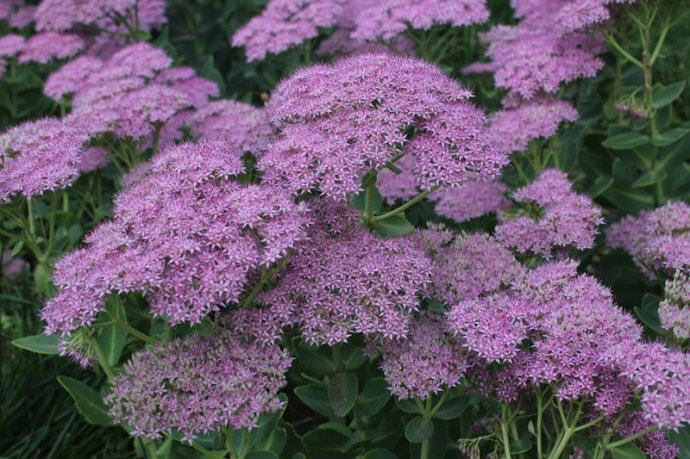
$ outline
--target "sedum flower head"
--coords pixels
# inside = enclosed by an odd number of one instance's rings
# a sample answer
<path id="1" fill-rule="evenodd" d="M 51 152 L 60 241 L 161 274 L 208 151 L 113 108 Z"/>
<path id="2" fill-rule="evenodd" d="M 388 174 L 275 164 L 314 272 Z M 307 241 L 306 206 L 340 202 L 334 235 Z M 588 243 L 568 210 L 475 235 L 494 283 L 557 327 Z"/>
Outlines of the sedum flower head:
<path id="1" fill-rule="evenodd" d="M 370 340 L 367 350 L 370 354 L 381 353 L 381 368 L 388 383 L 390 392 L 400 400 L 417 397 L 425 399 L 443 390 L 454 387 L 459 383 L 469 365 L 467 356 L 459 340 L 447 331 L 442 317 L 431 312 L 423 313 L 412 322 L 407 339 L 385 340 Z"/>
<path id="2" fill-rule="evenodd" d="M 263 60 L 268 53 L 278 54 L 303 41 L 318 36 L 319 29 L 335 25 L 343 4 L 345 0 L 271 0 L 262 14 L 252 19 L 244 26 L 237 30 L 232 40 L 233 46 L 245 46 L 248 61 Z"/>
<path id="3" fill-rule="evenodd" d="M 658 311 L 662 327 L 673 332 L 674 336 L 680 339 L 686 339 L 690 338 L 690 306 L 690 277 L 685 273 L 679 271 L 674 274 L 673 278 L 666 281 L 665 286 L 665 296 L 664 301 L 660 302 Z"/>
<path id="4" fill-rule="evenodd" d="M 99 72 L 103 66 L 103 61 L 97 58 L 88 56 L 80 56 L 62 66 L 61 68 L 49 75 L 43 89 L 44 93 L 55 100 L 59 100 L 68 94 L 72 94 L 86 88 L 86 81 L 90 75 Z"/>
<path id="5" fill-rule="evenodd" d="M 0 203 L 9 201 L 12 197 L 20 195 L 26 198 L 37 196 L 46 192 L 64 188 L 72 184 L 80 174 L 80 164 L 82 160 L 83 146 L 88 140 L 88 136 L 83 130 L 54 118 L 46 118 L 25 122 L 12 128 L 0 136 Z"/>
<path id="6" fill-rule="evenodd" d="M 257 427 L 259 415 L 272 413 L 281 409 L 284 403 L 277 396 L 278 392 L 286 383 L 285 374 L 292 360 L 286 351 L 274 344 L 259 344 L 249 341 L 230 330 L 220 329 L 207 337 L 193 336 L 168 342 L 135 353 L 119 375 L 111 381 L 111 392 L 104 398 L 110 414 L 116 423 L 125 422 L 133 428 L 132 434 L 154 438 L 172 430 L 180 432 L 185 440 L 190 441 L 198 434 L 228 426 L 234 429 L 251 429 Z"/>
<path id="7" fill-rule="evenodd" d="M 12 57 L 16 55 L 21 52 L 24 48 L 25 44 L 25 38 L 19 35 L 11 33 L 0 37 L 0 57 Z"/>
<path id="8" fill-rule="evenodd" d="M 332 65 L 316 65 L 298 71 L 278 86 L 269 104 L 269 113 L 279 128 L 279 137 L 258 162 L 267 180 L 286 183 L 287 187 L 296 192 L 307 192 L 318 187 L 326 195 L 339 199 L 361 190 L 360 178 L 371 169 L 381 169 L 392 159 L 403 152 L 416 158 L 415 174 L 419 188 L 427 190 L 435 186 L 458 186 L 469 180 L 476 180 L 497 175 L 506 161 L 506 156 L 493 150 L 490 144 L 483 113 L 467 101 L 471 93 L 446 76 L 436 67 L 421 60 L 385 54 L 363 54 L 341 60 Z"/>
<path id="9" fill-rule="evenodd" d="M 527 102 L 516 108 L 498 111 L 492 115 L 491 130 L 497 147 L 509 153 L 526 150 L 531 140 L 542 137 L 549 137 L 556 133 L 560 123 L 564 121 L 574 122 L 578 117 L 577 110 L 567 102 L 545 98 Z"/>
<path id="10" fill-rule="evenodd" d="M 56 59 L 65 59 L 75 55 L 84 49 L 85 43 L 78 35 L 72 34 L 63 34 L 50 31 L 37 33 L 26 41 L 18 59 L 18 63 L 23 63 L 35 62 L 41 64 L 46 64 Z"/>
<path id="11" fill-rule="evenodd" d="M 428 30 L 434 25 L 447 24 L 458 27 L 486 22 L 489 18 L 490 13 L 487 8 L 484 0 L 384 0 L 371 3 L 367 7 L 357 9 L 356 26 L 352 34 L 353 38 L 364 41 L 391 40 L 409 28 Z"/>
<path id="12" fill-rule="evenodd" d="M 651 277 L 655 277 L 655 273 L 662 271 L 670 272 L 679 271 L 686 273 L 690 272 L 690 205 L 680 201 L 670 201 L 664 205 L 652 211 L 648 210 L 642 211 L 638 216 L 628 216 L 612 225 L 607 232 L 608 244 L 614 248 L 621 248 L 629 252 L 638 266 Z"/>
<path id="13" fill-rule="evenodd" d="M 36 30 L 65 31 L 80 25 L 85 26 L 97 25 L 102 28 L 112 31 L 127 30 L 122 27 L 117 27 L 114 18 L 117 17 L 131 25 L 141 30 L 150 30 L 167 22 L 165 18 L 165 0 L 42 0 L 35 13 L 36 23 Z"/>
<path id="14" fill-rule="evenodd" d="M 384 239 L 376 236 L 357 224 L 358 215 L 346 206 L 327 201 L 316 201 L 311 203 L 313 224 L 309 234 L 309 239 L 298 245 L 279 282 L 274 288 L 259 295 L 256 301 L 268 307 L 254 312 L 240 312 L 240 316 L 250 314 L 256 320 L 277 324 L 276 316 L 284 321 L 284 326 L 294 323 L 301 329 L 302 336 L 310 343 L 331 345 L 347 341 L 352 334 L 379 335 L 389 338 L 402 337 L 408 332 L 411 313 L 418 309 L 419 294 L 427 284 L 431 268 L 429 258 L 407 237 Z M 246 328 L 262 330 L 258 325 Z M 278 325 L 270 325 L 278 331 Z"/>
<path id="15" fill-rule="evenodd" d="M 475 298 L 500 291 L 508 287 L 523 274 L 523 269 L 509 250 L 502 246 L 492 237 L 483 233 L 459 233 L 451 241 L 429 236 L 442 236 L 437 229 L 430 229 L 422 232 L 420 236 L 429 242 L 427 248 L 433 259 L 432 281 L 426 292 L 431 297 L 450 306 L 454 305 L 461 301 Z"/>
<path id="16" fill-rule="evenodd" d="M 603 222 L 601 211 L 588 196 L 574 193 L 565 173 L 554 169 L 547 169 L 531 184 L 517 190 L 514 194 L 514 198 L 517 202 L 526 204 L 535 203 L 541 209 L 537 218 L 525 215 L 503 222 L 496 227 L 496 238 L 508 247 L 514 248 L 519 253 L 533 253 L 549 258 L 572 247 L 581 250 L 593 247 L 598 226 Z"/>
<path id="17" fill-rule="evenodd" d="M 107 295 L 141 291 L 150 304 L 154 315 L 165 317 L 170 323 L 197 322 L 207 314 L 239 299 L 249 278 L 261 267 L 274 264 L 306 235 L 306 206 L 294 202 L 288 194 L 270 185 L 243 186 L 230 179 L 244 171 L 240 152 L 223 142 L 203 140 L 196 144 L 186 143 L 169 147 L 152 159 L 151 171 L 116 197 L 113 219 L 97 227 L 85 240 L 85 246 L 63 256 L 55 263 L 54 280 L 59 292 L 43 307 L 42 316 L 47 323 L 46 332 L 67 334 L 80 327 L 90 324 L 103 308 Z"/>
<path id="18" fill-rule="evenodd" d="M 436 202 L 435 209 L 437 214 L 458 222 L 462 222 L 491 213 L 497 213 L 509 209 L 510 203 L 505 195 L 508 190 L 507 186 L 493 179 L 492 181 L 471 181 L 459 187 L 441 189 L 430 196 Z"/>
<path id="19" fill-rule="evenodd" d="M 200 108 L 191 116 L 187 123 L 193 136 L 213 138 L 220 138 L 235 143 L 240 151 L 251 151 L 257 156 L 266 149 L 270 138 L 274 135 L 274 129 L 270 123 L 265 109 L 257 108 L 245 103 L 231 100 L 221 100 L 211 102 Z"/>

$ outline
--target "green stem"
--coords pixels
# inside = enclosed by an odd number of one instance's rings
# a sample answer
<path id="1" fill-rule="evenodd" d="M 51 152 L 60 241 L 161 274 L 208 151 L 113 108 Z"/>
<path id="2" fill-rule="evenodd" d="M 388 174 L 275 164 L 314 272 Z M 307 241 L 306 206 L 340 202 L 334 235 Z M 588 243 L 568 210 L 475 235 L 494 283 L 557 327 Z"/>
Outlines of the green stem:
<path id="1" fill-rule="evenodd" d="M 501 426 L 502 438 L 505 454 L 505 459 L 511 459 L 512 457 L 510 448 L 510 444 L 508 428 L 506 416 L 507 409 L 509 408 L 505 404 L 502 409 L 501 422 Z"/>
<path id="2" fill-rule="evenodd" d="M 402 205 L 397 208 L 382 215 L 377 216 L 373 216 L 371 220 L 372 223 L 384 220 L 394 216 L 404 211 L 415 204 L 428 195 L 438 189 L 441 185 L 437 185 L 428 190 L 424 191 L 414 198 L 408 202 Z"/>
<path id="3" fill-rule="evenodd" d="M 543 396 L 542 392 L 538 390 L 537 393 L 537 424 L 536 428 L 537 444 L 537 455 L 538 459 L 542 459 L 543 455 L 542 434 L 542 427 L 543 413 L 546 408 L 543 402 Z"/>
<path id="4" fill-rule="evenodd" d="M 366 188 L 364 220 L 368 222 L 373 222 L 374 214 L 374 202 L 376 182 L 377 178 L 375 171 L 372 181 L 372 183 Z"/>
<path id="5" fill-rule="evenodd" d="M 557 441 L 556 446 L 549 455 L 547 459 L 558 459 L 566 448 L 572 436 L 577 430 L 576 426 L 582 411 L 582 404 L 579 404 L 573 416 L 572 421 L 568 422 L 568 418 L 570 418 L 570 411 L 566 417 L 562 407 L 562 403 L 559 399 L 557 406 L 564 428 Z"/>
<path id="6" fill-rule="evenodd" d="M 293 254 L 292 250 L 290 250 L 287 255 L 283 258 L 279 264 L 269 271 L 266 271 L 266 267 L 262 267 L 262 273 L 261 277 L 259 281 L 249 295 L 242 304 L 242 308 L 246 308 L 249 307 L 269 279 L 277 272 L 285 266 Z"/>
<path id="7" fill-rule="evenodd" d="M 125 330 L 129 333 L 143 341 L 152 344 L 158 344 L 158 341 L 143 333 L 134 328 L 128 324 L 122 321 L 118 318 L 114 316 L 106 309 L 106 313 L 115 324 Z"/>
<path id="8" fill-rule="evenodd" d="M 32 239 L 35 239 L 35 228 L 34 215 L 32 203 L 32 199 L 28 198 L 26 201 L 27 203 L 29 223 L 29 231 L 32 237 Z"/>
<path id="9" fill-rule="evenodd" d="M 441 407 L 447 396 L 448 392 L 444 391 L 441 397 L 438 402 L 429 413 L 429 416 L 433 416 Z"/>
<path id="10" fill-rule="evenodd" d="M 617 447 L 621 446 L 643 436 L 647 434 L 655 431 L 659 429 L 659 425 L 655 425 L 624 439 L 611 443 L 606 446 L 606 449 L 610 450 Z"/>
<path id="11" fill-rule="evenodd" d="M 342 354 L 341 343 L 337 343 L 332 347 L 332 351 L 335 365 L 338 372 L 345 371 L 345 366 Z"/>
<path id="12" fill-rule="evenodd" d="M 637 59 L 630 54 L 624 49 L 621 46 L 615 39 L 612 35 L 606 33 L 606 42 L 613 46 L 613 47 L 629 61 L 644 70 L 644 65 Z"/>

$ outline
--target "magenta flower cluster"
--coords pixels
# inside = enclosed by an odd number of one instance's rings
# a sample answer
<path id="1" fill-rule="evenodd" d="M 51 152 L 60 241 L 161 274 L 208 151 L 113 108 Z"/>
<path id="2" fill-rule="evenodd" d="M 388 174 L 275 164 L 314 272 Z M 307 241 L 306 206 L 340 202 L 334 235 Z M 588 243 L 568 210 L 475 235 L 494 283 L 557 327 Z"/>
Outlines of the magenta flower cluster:
<path id="1" fill-rule="evenodd" d="M 42 0 L 35 11 L 36 29 L 40 31 L 65 31 L 80 26 L 97 26 L 112 32 L 126 30 L 122 23 L 126 23 L 141 30 L 148 30 L 158 27 L 167 22 L 165 15 L 165 0 Z"/>
<path id="2" fill-rule="evenodd" d="M 310 229 L 307 240 L 296 247 L 297 253 L 291 258 L 279 283 L 272 289 L 259 295 L 258 301 L 270 308 L 237 312 L 252 326 L 244 326 L 250 330 L 258 330 L 265 335 L 266 324 L 259 326 L 257 320 L 269 323 L 283 322 L 284 326 L 292 324 L 299 326 L 303 337 L 310 343 L 331 345 L 347 341 L 352 334 L 379 335 L 388 339 L 406 336 L 413 313 L 418 308 L 419 295 L 429 280 L 431 262 L 409 238 L 381 239 L 357 224 L 358 216 L 345 206 L 327 201 L 311 201 L 310 205 L 315 223 Z M 329 222 L 328 214 L 342 214 L 338 220 Z"/>
<path id="3" fill-rule="evenodd" d="M 267 181 L 282 182 L 293 192 L 308 192 L 315 189 L 332 198 L 345 199 L 349 194 L 361 191 L 361 177 L 368 172 L 380 169 L 400 154 L 414 155 L 416 162 L 415 171 L 418 186 L 425 191 L 440 186 L 458 186 L 468 181 L 493 177 L 507 161 L 507 156 L 494 150 L 490 143 L 484 113 L 467 101 L 471 93 L 443 74 L 437 67 L 415 59 L 383 54 L 363 54 L 350 58 L 345 58 L 332 65 L 316 65 L 300 70 L 277 87 L 268 107 L 271 118 L 279 127 L 279 136 L 260 159 L 258 165 Z"/>
<path id="4" fill-rule="evenodd" d="M 430 30 L 433 26 L 447 24 L 458 27 L 482 23 L 488 20 L 490 14 L 484 0 L 271 0 L 264 11 L 235 33 L 233 40 L 234 46 L 245 46 L 248 61 L 263 60 L 269 53 L 277 54 L 317 36 L 320 28 L 339 27 L 320 49 L 321 54 L 341 55 L 364 51 L 383 51 L 388 45 L 402 54 L 413 53 L 412 44 L 403 34 L 408 28 Z"/>
<path id="5" fill-rule="evenodd" d="M 588 196 L 575 193 L 565 173 L 554 169 L 548 169 L 542 173 L 536 181 L 516 191 L 512 197 L 519 203 L 527 204 L 534 203 L 540 207 L 536 215 L 531 215 L 528 208 L 522 214 L 502 222 L 496 227 L 496 237 L 505 245 L 514 249 L 520 253 L 531 253 L 548 258 L 565 255 L 570 247 L 582 250 L 593 247 L 598 228 L 603 221 L 600 210 Z"/>
<path id="6" fill-rule="evenodd" d="M 653 211 L 645 210 L 636 215 L 630 215 L 611 225 L 606 232 L 609 246 L 626 250 L 633 258 L 636 264 L 652 278 L 659 272 L 672 272 L 677 270 L 686 273 L 690 271 L 690 206 L 686 203 L 678 201 L 671 201 Z"/>
<path id="7" fill-rule="evenodd" d="M 154 158 L 151 172 L 115 198 L 114 219 L 98 226 L 85 240 L 86 246 L 64 256 L 55 264 L 54 279 L 59 291 L 42 310 L 47 332 L 68 334 L 80 327 L 89 325 L 104 308 L 107 295 L 134 292 L 144 293 L 155 316 L 163 316 L 172 323 L 195 322 L 229 302 L 238 301 L 250 277 L 262 266 L 270 266 L 287 254 L 288 250 L 306 236 L 307 218 L 304 205 L 294 203 L 289 195 L 270 185 L 241 185 L 230 179 L 244 171 L 239 151 L 220 141 L 202 141 L 170 147 Z"/>
<path id="8" fill-rule="evenodd" d="M 237 429 L 258 427 L 258 415 L 272 413 L 280 409 L 284 404 L 276 395 L 286 383 L 285 374 L 292 360 L 286 351 L 274 344 L 257 344 L 231 330 L 222 328 L 210 336 L 204 337 L 197 335 L 188 338 L 178 339 L 135 353 L 119 375 L 114 378 L 105 400 L 116 423 L 125 422 L 133 428 L 132 434 L 155 438 L 175 430 L 181 434 L 184 441 L 192 442 L 196 435 L 227 426 Z"/>
<path id="9" fill-rule="evenodd" d="M 457 386 L 462 379 L 469 364 L 468 359 L 458 339 L 449 333 L 442 317 L 433 313 L 424 313 L 411 324 L 410 332 L 405 339 L 389 340 L 372 340 L 368 343 L 367 352 L 371 354 L 377 353 L 381 354 L 380 366 L 389 384 L 389 391 L 400 400 L 417 397 L 421 399 L 427 399 L 433 394 Z"/>
<path id="10" fill-rule="evenodd" d="M 319 33 L 319 29 L 331 26 L 335 24 L 345 0 L 271 0 L 262 14 L 252 19 L 248 24 L 237 30 L 232 41 L 234 46 L 245 46 L 248 61 L 263 60 L 268 53 L 277 54 L 308 39 L 316 37 Z"/>
<path id="11" fill-rule="evenodd" d="M 49 191 L 53 191 L 67 187 L 77 179 L 82 171 L 88 169 L 92 154 L 87 154 L 83 148 L 89 137 L 85 131 L 54 118 L 45 118 L 26 122 L 12 128 L 0 136 L 0 204 L 7 202 L 16 196 L 31 198 Z"/>
<path id="12" fill-rule="evenodd" d="M 92 136 L 110 133 L 117 138 L 127 138 L 143 141 L 152 139 L 158 130 L 185 108 L 197 107 L 206 104 L 209 98 L 218 95 L 217 84 L 198 77 L 188 68 L 169 68 L 172 61 L 163 51 L 143 42 L 124 47 L 105 61 L 93 57 L 83 56 L 69 63 L 48 77 L 44 91 L 56 101 L 72 93 L 72 112 L 66 117 L 67 122 L 83 126 Z"/>

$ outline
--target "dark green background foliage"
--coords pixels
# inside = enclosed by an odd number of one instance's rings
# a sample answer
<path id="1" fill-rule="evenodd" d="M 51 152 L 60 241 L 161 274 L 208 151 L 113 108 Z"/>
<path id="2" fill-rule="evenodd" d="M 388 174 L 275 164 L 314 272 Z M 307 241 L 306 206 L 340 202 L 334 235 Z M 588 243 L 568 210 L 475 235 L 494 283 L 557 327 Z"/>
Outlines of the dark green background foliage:
<path id="1" fill-rule="evenodd" d="M 618 102 L 644 95 L 645 77 L 643 70 L 612 52 L 605 55 L 606 67 L 596 78 L 569 83 L 559 96 L 574 103 L 581 118 L 550 139 L 532 142 L 527 152 L 517 154 L 529 180 L 537 175 L 529 160 L 538 159 L 569 174 L 579 192 L 587 192 L 602 206 L 607 225 L 629 213 L 656 207 L 671 199 L 690 200 L 690 92 L 685 87 L 690 76 L 690 21 L 685 21 L 670 31 L 651 72 L 653 121 L 644 117 L 633 119 L 616 110 Z M 398 403 L 391 398 L 375 360 L 365 357 L 355 343 L 344 346 L 337 357 L 329 347 L 312 348 L 296 338 L 284 344 L 297 358 L 288 375 L 290 398 L 283 416 L 262 417 L 261 427 L 247 439 L 241 430 L 232 439 L 237 449 L 247 448 L 247 458 L 274 457 L 257 451 L 271 450 L 281 457 L 299 457 L 306 450 L 312 458 L 336 459 L 360 456 L 368 459 L 413 456 L 422 440 L 430 439 L 431 457 L 458 457 L 455 439 L 472 437 L 471 422 L 494 409 L 483 405 L 477 398 L 451 393 L 444 399 L 433 398 L 430 409 L 408 402 Z M 0 355 L 2 359 L 0 387 L 0 456 L 16 458 L 151 457 L 200 457 L 199 452 L 169 440 L 133 441 L 123 429 L 103 426 L 102 408 L 89 387 L 100 387 L 105 375 L 81 370 L 66 359 L 31 353 L 10 345 L 11 340 L 40 333 L 42 326 L 36 314 L 43 298 L 31 268 L 18 281 L 0 277 Z M 261 62 L 245 63 L 244 50 L 229 45 L 235 30 L 261 11 L 266 0 L 169 0 L 167 15 L 169 22 L 152 40 L 182 64 L 194 66 L 200 75 L 219 83 L 222 96 L 262 105 L 277 82 L 302 65 L 320 59 L 314 52 L 318 39 Z M 494 87 L 491 76 L 463 77 L 459 69 L 485 57 L 476 34 L 497 23 L 510 24 L 514 15 L 507 0 L 488 0 L 493 15 L 489 24 L 459 29 L 436 27 L 429 31 L 412 31 L 420 44 L 417 52 L 475 91 L 477 103 L 490 112 L 498 109 L 505 92 Z M 663 285 L 645 278 L 626 253 L 605 248 L 602 234 L 596 248 L 579 255 L 582 270 L 593 273 L 613 289 L 617 303 L 640 318 L 651 337 L 658 331 L 656 310 Z M 42 83 L 53 68 L 25 66 L 10 69 L 0 81 L 0 130 L 24 120 L 64 112 L 65 108 L 41 95 Z M 64 246 L 72 246 L 101 219 L 109 215 L 116 173 L 112 167 L 78 182 L 75 193 L 89 197 L 91 212 L 82 216 L 67 212 L 61 217 L 70 230 Z M 492 230 L 496 218 L 486 216 L 460 225 L 435 215 L 431 203 L 422 201 L 407 212 L 407 221 L 420 228 L 430 221 L 442 222 L 453 229 Z M 635 26 L 620 20 L 616 25 L 616 39 L 634 56 L 643 56 Z M 199 440 L 206 449 L 225 448 L 223 435 L 210 435 Z M 527 425 L 519 442 L 510 446 L 514 453 L 531 448 Z M 682 431 L 671 438 L 690 456 L 690 436 Z M 516 172 L 506 173 L 504 179 L 513 189 L 525 184 Z M 132 351 L 123 337 L 116 349 L 115 361 Z M 149 334 L 170 332 L 160 321 L 153 321 Z M 651 43 L 656 43 L 661 31 L 658 20 L 650 30 Z M 136 309 L 125 305 L 127 319 L 136 324 Z M 688 8 L 683 2 L 669 2 L 677 9 Z M 16 255 L 29 255 L 24 248 L 14 247 Z M 175 334 L 190 333 L 189 328 L 179 327 Z M 439 306 L 428 302 L 424 307 L 433 309 Z"/>

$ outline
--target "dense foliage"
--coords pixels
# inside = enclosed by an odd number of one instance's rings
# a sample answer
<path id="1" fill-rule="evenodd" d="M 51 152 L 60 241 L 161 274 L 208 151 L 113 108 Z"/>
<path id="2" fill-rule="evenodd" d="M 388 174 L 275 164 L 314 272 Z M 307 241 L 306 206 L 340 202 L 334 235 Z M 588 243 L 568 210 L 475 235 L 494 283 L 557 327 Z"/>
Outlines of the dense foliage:
<path id="1" fill-rule="evenodd" d="M 0 302 L 1 346 L 0 453 L 1 457 L 290 458 L 690 458 L 690 181 L 689 2 L 675 0 L 0 0 Z"/>

